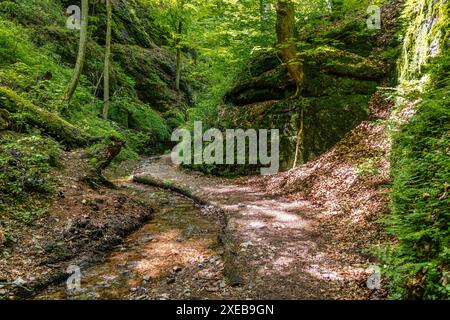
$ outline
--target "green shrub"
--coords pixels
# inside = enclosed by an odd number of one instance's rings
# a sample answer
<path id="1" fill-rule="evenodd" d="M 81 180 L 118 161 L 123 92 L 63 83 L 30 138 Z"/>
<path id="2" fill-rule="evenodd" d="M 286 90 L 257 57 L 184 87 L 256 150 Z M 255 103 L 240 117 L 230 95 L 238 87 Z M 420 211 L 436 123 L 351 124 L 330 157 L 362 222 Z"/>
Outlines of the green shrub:
<path id="1" fill-rule="evenodd" d="M 53 192 L 53 181 L 49 173 L 50 166 L 58 166 L 59 145 L 52 140 L 40 137 L 39 133 L 28 135 L 21 135 L 13 133 L 2 133 L 0 140 L 0 193 L 1 197 L 0 204 L 0 218 L 10 218 L 26 222 L 30 222 L 34 216 L 43 212 L 39 200 L 43 200 Z"/>

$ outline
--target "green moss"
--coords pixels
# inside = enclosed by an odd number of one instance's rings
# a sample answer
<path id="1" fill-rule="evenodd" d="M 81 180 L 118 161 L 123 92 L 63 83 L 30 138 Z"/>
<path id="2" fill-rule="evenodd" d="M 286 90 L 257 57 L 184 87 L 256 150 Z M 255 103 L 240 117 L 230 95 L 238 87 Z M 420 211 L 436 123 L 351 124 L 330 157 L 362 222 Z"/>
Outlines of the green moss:
<path id="1" fill-rule="evenodd" d="M 450 223 L 450 201 L 448 196 L 450 176 L 448 168 L 450 167 L 449 149 L 450 141 L 450 85 L 449 30 L 448 3 L 441 1 L 415 0 L 407 1 L 404 13 L 410 22 L 407 28 L 400 68 L 400 87 L 403 91 L 407 88 L 414 89 L 416 93 L 415 97 L 420 99 L 412 118 L 393 133 L 394 144 L 391 154 L 391 172 L 392 178 L 391 207 L 392 213 L 384 219 L 389 230 L 396 238 L 395 243 L 385 246 L 380 255 L 385 266 L 385 273 L 389 278 L 390 297 L 397 299 L 449 299 L 450 295 L 449 277 L 450 273 Z M 430 44 L 439 38 L 439 42 L 435 44 L 435 49 L 439 46 L 440 56 L 431 60 Z"/>
<path id="2" fill-rule="evenodd" d="M 86 145 L 89 138 L 89 136 L 55 114 L 37 107 L 7 88 L 0 87 L 0 107 L 14 114 L 15 123 L 16 129 L 22 123 L 30 125 L 34 127 L 38 127 L 46 133 L 70 147 L 82 146 Z"/>
<path id="3" fill-rule="evenodd" d="M 58 161 L 59 146 L 51 140 L 40 137 L 39 134 L 25 135 L 5 131 L 0 133 L 0 220 L 5 219 L 11 219 L 24 222 L 32 222 L 35 217 L 45 212 L 45 208 L 49 198 L 53 191 L 54 183 L 49 173 L 49 167 L 57 165 Z"/>
<path id="4" fill-rule="evenodd" d="M 422 69 L 428 61 L 438 51 L 438 45 L 448 41 L 448 34 L 450 27 L 449 6 L 447 1 L 443 0 L 407 0 L 404 8 L 403 17 L 407 21 L 408 25 L 404 39 L 403 52 L 400 60 L 399 77 L 401 84 L 406 85 L 406 83 L 418 78 Z"/>
<path id="5" fill-rule="evenodd" d="M 375 93 L 377 82 L 387 73 L 386 66 L 378 60 L 366 58 L 353 53 L 328 46 L 320 46 L 315 48 L 302 51 L 300 58 L 303 62 L 305 75 L 303 95 L 309 97 L 319 96 L 369 94 Z M 254 59 L 248 68 L 244 69 L 238 78 L 237 83 L 226 95 L 226 102 L 241 105 L 264 101 L 285 99 L 293 95 L 296 89 L 295 84 L 289 76 L 286 68 L 276 56 L 275 53 L 266 53 Z M 267 60 L 267 65 L 262 66 Z"/>

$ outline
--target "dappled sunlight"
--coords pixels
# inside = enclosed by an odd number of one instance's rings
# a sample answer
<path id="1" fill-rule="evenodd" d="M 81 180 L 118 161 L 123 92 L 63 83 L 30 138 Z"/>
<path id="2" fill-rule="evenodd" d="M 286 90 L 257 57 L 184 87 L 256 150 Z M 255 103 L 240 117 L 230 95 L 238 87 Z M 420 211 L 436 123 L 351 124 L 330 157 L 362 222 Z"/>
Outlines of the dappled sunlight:
<path id="1" fill-rule="evenodd" d="M 140 248 L 142 257 L 135 265 L 134 268 L 140 273 L 155 278 L 160 276 L 168 271 L 173 265 L 183 265 L 194 264 L 200 262 L 209 256 L 213 255 L 213 251 L 207 248 L 213 245 L 213 239 L 192 239 L 182 242 L 179 241 L 181 234 L 180 230 L 172 229 L 157 235 L 154 242 L 151 243 L 143 248 Z"/>

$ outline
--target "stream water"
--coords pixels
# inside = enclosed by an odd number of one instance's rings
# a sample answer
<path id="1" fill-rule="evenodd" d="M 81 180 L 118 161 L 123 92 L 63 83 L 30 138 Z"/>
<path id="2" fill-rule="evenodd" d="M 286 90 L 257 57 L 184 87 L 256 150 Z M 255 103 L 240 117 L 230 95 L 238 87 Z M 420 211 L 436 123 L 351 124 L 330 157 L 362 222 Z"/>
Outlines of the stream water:
<path id="1" fill-rule="evenodd" d="M 161 207 L 155 213 L 151 221 L 136 232 L 127 237 L 124 242 L 108 255 L 104 263 L 93 266 L 86 270 L 82 270 L 81 286 L 79 290 L 68 291 L 65 284 L 49 287 L 34 298 L 39 299 L 153 299 L 192 298 L 200 296 L 214 296 L 222 294 L 226 291 L 222 273 L 223 264 L 218 239 L 221 228 L 217 221 L 209 216 L 205 210 L 197 206 L 189 199 L 178 194 L 149 187 L 129 183 L 122 187 L 144 189 L 149 197 L 156 198 Z"/>

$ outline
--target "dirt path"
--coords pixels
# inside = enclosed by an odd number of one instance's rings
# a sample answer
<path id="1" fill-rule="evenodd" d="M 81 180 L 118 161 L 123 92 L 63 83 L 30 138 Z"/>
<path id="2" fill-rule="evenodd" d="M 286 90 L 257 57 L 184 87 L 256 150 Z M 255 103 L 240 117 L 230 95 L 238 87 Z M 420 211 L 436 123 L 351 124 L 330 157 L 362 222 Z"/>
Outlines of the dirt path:
<path id="1" fill-rule="evenodd" d="M 204 200 L 223 210 L 227 216 L 226 241 L 233 242 L 228 247 L 228 255 L 225 260 L 233 270 L 229 270 L 228 279 L 231 284 L 239 284 L 240 290 L 247 298 L 256 299 L 362 299 L 377 298 L 377 293 L 366 288 L 367 272 L 367 256 L 354 248 L 346 248 L 338 245 L 334 230 L 325 227 L 322 220 L 323 216 L 314 205 L 306 200 L 290 200 L 282 197 L 269 195 L 250 180 L 231 180 L 207 176 L 194 172 L 185 171 L 173 165 L 168 156 L 163 158 L 146 162 L 135 172 L 135 176 L 147 176 L 173 186 L 189 190 L 194 196 Z"/>

